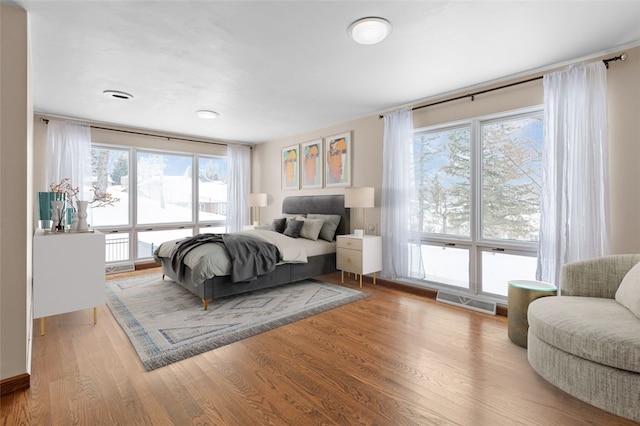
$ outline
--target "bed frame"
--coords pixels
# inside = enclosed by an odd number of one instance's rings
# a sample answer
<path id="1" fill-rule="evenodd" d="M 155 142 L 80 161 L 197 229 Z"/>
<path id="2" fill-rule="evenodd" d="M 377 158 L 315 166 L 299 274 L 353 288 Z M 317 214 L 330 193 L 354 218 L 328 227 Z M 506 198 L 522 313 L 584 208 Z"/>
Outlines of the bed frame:
<path id="1" fill-rule="evenodd" d="M 172 269 L 170 259 L 162 258 L 162 270 L 164 274 L 192 293 L 201 298 L 205 311 L 210 300 L 276 286 L 306 279 L 336 271 L 336 253 L 308 257 L 308 263 L 289 263 L 278 265 L 274 271 L 268 274 L 260 276 L 255 280 L 247 282 L 237 283 L 232 282 L 229 276 L 221 276 L 206 280 L 203 284 L 195 285 L 191 279 L 191 271 L 187 266 L 183 282 L 179 280 Z M 321 195 L 319 196 L 296 196 L 288 197 L 283 200 L 282 213 L 293 214 L 305 214 L 309 213 L 324 214 L 336 214 L 341 216 L 341 220 L 335 235 L 349 234 L 350 228 L 350 209 L 344 207 L 344 195 Z"/>

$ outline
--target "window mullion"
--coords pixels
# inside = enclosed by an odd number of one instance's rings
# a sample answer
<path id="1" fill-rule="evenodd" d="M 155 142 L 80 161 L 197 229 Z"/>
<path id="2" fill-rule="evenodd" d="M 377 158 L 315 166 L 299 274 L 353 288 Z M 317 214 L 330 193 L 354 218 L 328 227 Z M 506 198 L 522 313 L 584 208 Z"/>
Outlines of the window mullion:
<path id="1" fill-rule="evenodd" d="M 471 120 L 470 145 L 471 159 L 470 163 L 471 171 L 471 196 L 470 217 L 471 243 L 469 265 L 469 281 L 470 291 L 477 294 L 481 288 L 480 280 L 482 275 L 478 273 L 479 261 L 479 253 L 477 245 L 479 239 L 481 222 L 480 218 L 481 212 L 481 175 L 482 171 L 481 164 L 481 155 L 480 128 L 478 120 Z"/>

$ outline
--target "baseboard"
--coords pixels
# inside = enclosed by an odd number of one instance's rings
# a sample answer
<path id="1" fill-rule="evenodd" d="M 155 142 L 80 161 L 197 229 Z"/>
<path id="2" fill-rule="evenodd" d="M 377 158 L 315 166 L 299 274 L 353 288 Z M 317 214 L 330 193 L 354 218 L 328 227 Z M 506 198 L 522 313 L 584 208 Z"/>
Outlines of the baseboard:
<path id="1" fill-rule="evenodd" d="M 149 261 L 147 262 L 136 263 L 135 266 L 135 270 L 141 270 L 145 269 L 156 268 L 161 266 L 160 264 L 155 262 L 156 261 Z"/>
<path id="2" fill-rule="evenodd" d="M 0 396 L 4 396 L 10 393 L 14 392 L 28 389 L 30 386 L 30 374 L 24 373 L 17 376 L 12 377 L 0 380 Z"/>
<path id="3" fill-rule="evenodd" d="M 381 278 L 377 278 L 376 281 L 379 284 L 385 287 L 428 298 L 436 300 L 437 295 L 437 291 L 423 287 L 413 286 L 409 284 L 401 283 L 386 279 Z M 364 281 L 372 282 L 372 277 L 365 275 L 364 277 Z"/>
<path id="4" fill-rule="evenodd" d="M 432 299 L 437 299 L 437 290 L 430 289 L 397 282 L 377 277 L 376 282 L 385 287 Z M 496 315 L 507 317 L 508 315 L 508 309 L 506 305 L 498 303 L 496 305 Z M 365 275 L 363 281 L 372 283 L 372 277 Z"/>

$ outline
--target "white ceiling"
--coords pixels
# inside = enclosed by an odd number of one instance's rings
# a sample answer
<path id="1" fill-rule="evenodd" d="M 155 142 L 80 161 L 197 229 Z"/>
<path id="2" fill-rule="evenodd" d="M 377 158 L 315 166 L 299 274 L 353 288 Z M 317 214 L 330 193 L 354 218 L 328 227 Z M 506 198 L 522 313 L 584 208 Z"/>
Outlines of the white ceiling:
<path id="1" fill-rule="evenodd" d="M 282 138 L 378 113 L 425 98 L 602 53 L 618 53 L 617 48 L 640 45 L 640 1 L 539 1 L 408 1 L 120 1 L 12 1 L 29 12 L 32 49 L 34 103 L 36 112 L 217 140 L 257 143 Z M 358 45 L 346 36 L 349 23 L 366 16 L 382 16 L 394 25 L 390 37 L 378 45 Z M 134 94 L 133 101 L 109 99 L 101 95 L 107 88 Z M 197 109 L 211 109 L 220 113 L 220 119 L 205 121 L 194 116 Z"/>

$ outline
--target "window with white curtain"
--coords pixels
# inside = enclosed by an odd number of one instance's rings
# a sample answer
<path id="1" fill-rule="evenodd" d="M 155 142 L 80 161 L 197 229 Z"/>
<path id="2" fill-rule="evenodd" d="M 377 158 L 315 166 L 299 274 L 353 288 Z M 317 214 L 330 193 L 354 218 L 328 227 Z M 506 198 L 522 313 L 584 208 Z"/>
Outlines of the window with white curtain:
<path id="1" fill-rule="evenodd" d="M 93 143 L 92 148 L 92 182 L 119 200 L 114 205 L 90 209 L 90 224 L 106 234 L 106 263 L 128 262 L 152 258 L 154 250 L 161 242 L 207 232 L 224 232 L 226 227 L 228 166 L 226 157 L 201 155 L 186 153 L 164 152 L 109 146 Z"/>
<path id="2" fill-rule="evenodd" d="M 411 230 L 414 236 L 414 248 L 420 248 L 422 265 L 425 275 L 420 281 L 436 287 L 451 287 L 477 294 L 483 294 L 499 298 L 506 298 L 509 279 L 535 279 L 537 244 L 540 216 L 541 150 L 543 139 L 543 115 L 541 107 L 476 118 L 470 120 L 414 130 L 413 162 L 415 191 L 412 198 Z"/>

